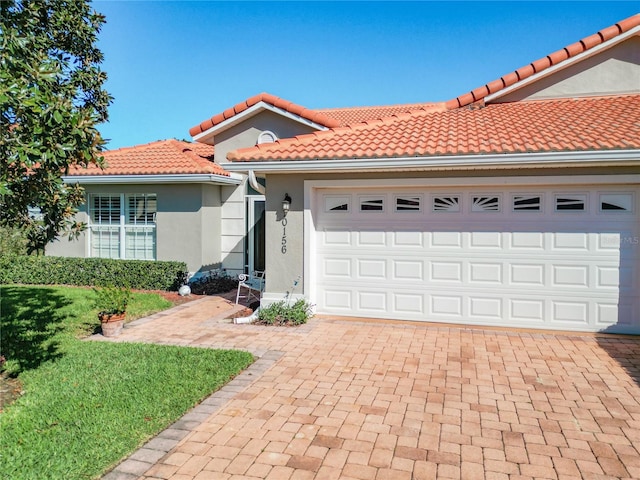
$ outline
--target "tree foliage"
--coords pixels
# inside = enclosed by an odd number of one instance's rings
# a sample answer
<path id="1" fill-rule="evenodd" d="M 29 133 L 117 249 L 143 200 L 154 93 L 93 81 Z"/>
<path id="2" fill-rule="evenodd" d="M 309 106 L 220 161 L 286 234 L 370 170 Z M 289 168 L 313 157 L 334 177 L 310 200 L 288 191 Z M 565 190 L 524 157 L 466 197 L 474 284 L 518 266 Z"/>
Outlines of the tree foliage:
<path id="1" fill-rule="evenodd" d="M 96 46 L 97 36 L 106 19 L 83 0 L 0 0 L 0 224 L 24 229 L 31 251 L 43 251 L 45 245 L 61 234 L 77 235 L 85 226 L 73 220 L 77 208 L 85 199 L 80 185 L 66 185 L 61 178 L 75 168 L 82 168 L 92 163 L 102 165 L 101 153 L 104 143 L 95 126 L 106 120 L 111 97 L 103 88 L 107 75 L 99 68 L 104 56 Z"/>

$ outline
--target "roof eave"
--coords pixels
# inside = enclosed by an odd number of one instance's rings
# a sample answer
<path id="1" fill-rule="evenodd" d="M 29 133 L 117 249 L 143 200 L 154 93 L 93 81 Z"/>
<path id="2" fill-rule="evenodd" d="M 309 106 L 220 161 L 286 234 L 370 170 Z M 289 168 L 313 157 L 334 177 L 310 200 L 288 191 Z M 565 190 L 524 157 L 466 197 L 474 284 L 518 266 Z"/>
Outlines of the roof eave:
<path id="1" fill-rule="evenodd" d="M 213 174 L 174 174 L 152 175 L 74 175 L 62 176 L 64 183 L 93 184 L 160 184 L 177 183 L 181 184 L 198 183 L 208 183 L 220 185 L 238 185 L 242 183 L 243 177 L 237 173 L 230 173 L 229 176 Z"/>
<path id="2" fill-rule="evenodd" d="M 327 130 L 327 127 L 307 119 L 299 115 L 290 112 L 286 110 L 263 101 L 261 101 L 239 113 L 192 137 L 194 141 L 202 143 L 213 143 L 214 136 L 234 126 L 263 111 L 267 110 L 287 118 L 311 128 L 318 130 Z"/>
<path id="3" fill-rule="evenodd" d="M 610 150 L 567 152 L 519 153 L 501 154 L 427 156 L 413 157 L 371 158 L 327 159 L 283 161 L 237 161 L 224 165 L 229 172 L 241 172 L 251 170 L 257 173 L 322 173 L 345 172 L 406 171 L 423 171 L 465 169 L 505 169 L 560 168 L 590 166 L 640 166 L 640 148 L 630 150 Z"/>

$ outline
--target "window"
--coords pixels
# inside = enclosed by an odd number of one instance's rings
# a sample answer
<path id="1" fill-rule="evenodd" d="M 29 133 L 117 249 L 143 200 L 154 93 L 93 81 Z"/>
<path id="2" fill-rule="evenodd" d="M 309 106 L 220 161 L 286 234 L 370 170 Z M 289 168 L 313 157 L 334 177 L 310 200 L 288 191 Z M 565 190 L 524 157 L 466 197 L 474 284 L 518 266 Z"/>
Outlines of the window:
<path id="1" fill-rule="evenodd" d="M 447 196 L 433 196 L 433 212 L 460 212 L 460 196 L 445 195 Z"/>
<path id="2" fill-rule="evenodd" d="M 360 211 L 384 211 L 384 201 L 382 197 L 376 196 L 364 196 L 360 198 Z"/>
<path id="3" fill-rule="evenodd" d="M 92 194 L 89 201 L 90 237 L 90 253 L 91 257 L 156 260 L 156 221 L 157 199 L 155 194 L 112 194 L 108 195 Z"/>
<path id="4" fill-rule="evenodd" d="M 541 195 L 513 195 L 513 211 L 541 211 Z"/>
<path id="5" fill-rule="evenodd" d="M 631 212 L 633 208 L 633 196 L 629 193 L 622 193 L 618 194 L 600 194 L 600 210 L 603 212 Z"/>
<path id="6" fill-rule="evenodd" d="M 418 212 L 421 210 L 422 196 L 398 196 L 395 198 L 396 204 L 396 212 Z"/>
<path id="7" fill-rule="evenodd" d="M 472 212 L 495 212 L 500 211 L 500 200 L 498 196 L 473 196 L 472 199 Z"/>
<path id="8" fill-rule="evenodd" d="M 568 194 L 564 195 L 556 195 L 555 199 L 556 205 L 556 211 L 584 211 L 586 207 L 586 195 L 581 194 L 573 195 Z"/>
<path id="9" fill-rule="evenodd" d="M 328 195 L 324 197 L 325 205 L 325 212 L 349 212 L 350 196 L 340 196 Z"/>

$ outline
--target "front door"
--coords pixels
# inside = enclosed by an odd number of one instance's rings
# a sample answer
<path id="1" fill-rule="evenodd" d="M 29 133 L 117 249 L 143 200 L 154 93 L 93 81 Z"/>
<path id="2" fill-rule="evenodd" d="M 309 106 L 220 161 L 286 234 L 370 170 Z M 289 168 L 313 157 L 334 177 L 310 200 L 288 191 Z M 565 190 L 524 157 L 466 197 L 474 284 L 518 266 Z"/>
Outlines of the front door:
<path id="1" fill-rule="evenodd" d="M 265 200 L 264 196 L 249 196 L 247 204 L 248 215 L 247 216 L 248 223 L 247 228 L 247 272 L 251 273 L 257 270 L 260 271 L 265 271 Z"/>

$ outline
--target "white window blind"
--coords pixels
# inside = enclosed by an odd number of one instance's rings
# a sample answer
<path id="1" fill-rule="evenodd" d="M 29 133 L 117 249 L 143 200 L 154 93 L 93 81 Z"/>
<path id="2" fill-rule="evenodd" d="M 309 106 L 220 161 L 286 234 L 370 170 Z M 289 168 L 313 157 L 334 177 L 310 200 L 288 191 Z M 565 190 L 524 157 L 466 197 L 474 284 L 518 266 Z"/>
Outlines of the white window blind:
<path id="1" fill-rule="evenodd" d="M 156 256 L 156 223 L 157 201 L 156 194 L 92 194 L 89 201 L 90 211 L 90 253 L 92 257 L 155 260 Z"/>

